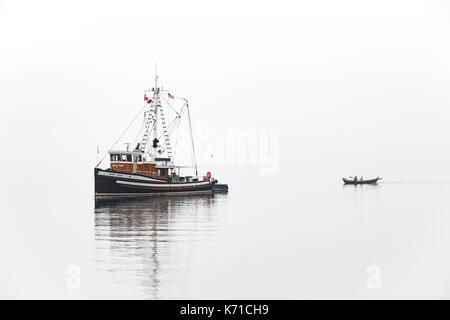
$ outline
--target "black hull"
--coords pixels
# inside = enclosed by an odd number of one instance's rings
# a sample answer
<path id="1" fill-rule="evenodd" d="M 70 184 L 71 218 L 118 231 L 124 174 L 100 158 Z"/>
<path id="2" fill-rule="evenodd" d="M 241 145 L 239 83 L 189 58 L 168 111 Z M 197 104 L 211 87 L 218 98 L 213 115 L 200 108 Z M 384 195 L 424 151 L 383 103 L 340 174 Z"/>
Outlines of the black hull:
<path id="1" fill-rule="evenodd" d="M 354 180 L 343 178 L 344 184 L 350 184 L 354 185 L 365 184 L 377 184 L 379 178 L 372 179 L 368 180 Z"/>
<path id="2" fill-rule="evenodd" d="M 169 195 L 205 194 L 211 194 L 213 191 L 213 187 L 216 181 L 204 181 L 180 183 L 169 183 L 164 180 L 154 179 L 139 175 L 131 174 L 125 174 L 117 172 L 95 168 L 94 172 L 95 184 L 95 198 L 137 197 L 146 196 Z"/>

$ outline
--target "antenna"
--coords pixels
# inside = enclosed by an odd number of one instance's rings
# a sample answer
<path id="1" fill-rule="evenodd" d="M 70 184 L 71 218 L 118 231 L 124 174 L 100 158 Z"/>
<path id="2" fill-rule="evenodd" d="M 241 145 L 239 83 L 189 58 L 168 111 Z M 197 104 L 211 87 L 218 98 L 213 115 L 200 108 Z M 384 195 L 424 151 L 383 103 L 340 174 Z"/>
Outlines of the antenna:
<path id="1" fill-rule="evenodd" d="M 157 71 L 157 62 L 155 62 L 155 88 L 157 88 L 157 82 L 158 78 Z"/>

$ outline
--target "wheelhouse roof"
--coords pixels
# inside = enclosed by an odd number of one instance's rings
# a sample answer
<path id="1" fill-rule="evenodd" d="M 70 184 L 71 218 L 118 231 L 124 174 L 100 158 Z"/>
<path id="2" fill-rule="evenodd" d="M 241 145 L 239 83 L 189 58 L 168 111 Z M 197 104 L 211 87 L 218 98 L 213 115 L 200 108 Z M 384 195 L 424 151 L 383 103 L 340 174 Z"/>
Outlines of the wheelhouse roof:
<path id="1" fill-rule="evenodd" d="M 144 152 L 140 150 L 125 151 L 123 150 L 108 150 L 108 153 L 111 154 L 119 154 L 136 155 L 142 155 Z"/>

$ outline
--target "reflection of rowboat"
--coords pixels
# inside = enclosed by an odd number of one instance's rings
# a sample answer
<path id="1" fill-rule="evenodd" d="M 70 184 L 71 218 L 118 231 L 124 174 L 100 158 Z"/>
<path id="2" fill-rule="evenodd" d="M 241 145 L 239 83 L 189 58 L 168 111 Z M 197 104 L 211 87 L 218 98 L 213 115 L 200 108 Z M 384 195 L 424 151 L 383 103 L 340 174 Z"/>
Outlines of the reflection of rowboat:
<path id="1" fill-rule="evenodd" d="M 377 180 L 381 180 L 383 178 L 378 177 L 377 178 L 365 180 L 355 180 L 353 179 L 343 178 L 344 184 L 355 184 L 353 185 L 360 184 L 375 184 L 379 181 Z"/>

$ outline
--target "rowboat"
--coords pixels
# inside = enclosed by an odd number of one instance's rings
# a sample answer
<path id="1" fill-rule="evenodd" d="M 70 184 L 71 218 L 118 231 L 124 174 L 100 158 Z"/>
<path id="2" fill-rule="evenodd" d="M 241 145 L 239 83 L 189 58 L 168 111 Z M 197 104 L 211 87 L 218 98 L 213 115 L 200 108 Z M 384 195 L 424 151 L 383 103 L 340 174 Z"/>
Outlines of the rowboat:
<path id="1" fill-rule="evenodd" d="M 378 181 L 379 180 L 383 179 L 379 177 L 376 178 L 372 179 L 367 179 L 363 180 L 351 178 L 342 178 L 344 182 L 344 184 L 355 184 L 353 185 L 360 184 L 376 184 Z"/>

